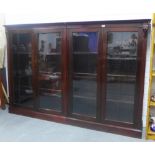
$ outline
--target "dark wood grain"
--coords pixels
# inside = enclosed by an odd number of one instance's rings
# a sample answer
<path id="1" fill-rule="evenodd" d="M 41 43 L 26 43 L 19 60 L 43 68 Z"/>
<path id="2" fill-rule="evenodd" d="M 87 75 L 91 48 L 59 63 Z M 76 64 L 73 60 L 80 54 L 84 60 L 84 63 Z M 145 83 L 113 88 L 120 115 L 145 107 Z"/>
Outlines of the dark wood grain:
<path id="1" fill-rule="evenodd" d="M 86 120 L 82 120 L 74 118 L 62 116 L 45 113 L 43 113 L 35 111 L 30 110 L 30 109 L 11 106 L 9 108 L 9 112 L 12 113 L 21 115 L 28 116 L 45 120 L 52 121 L 60 123 L 73 125 L 81 127 L 86 127 L 84 128 L 92 129 L 100 131 L 108 132 L 122 135 L 129 136 L 137 138 L 141 138 L 142 136 L 142 130 L 138 129 L 124 127 L 112 125 L 107 124 L 103 124 Z"/>
<path id="2" fill-rule="evenodd" d="M 5 26 L 8 30 L 11 29 L 9 30 L 26 29 L 24 28 L 28 29 L 41 28 L 53 27 L 57 28 L 59 25 L 59 27 L 63 27 L 67 25 L 67 27 L 71 26 L 72 24 L 74 26 L 81 25 L 83 26 L 86 25 L 93 27 L 91 26 L 95 27 L 92 25 L 97 25 L 99 26 L 103 24 L 110 25 L 111 25 L 111 26 L 116 24 L 116 26 L 119 26 L 120 24 L 124 25 L 125 24 L 130 24 L 131 26 L 135 26 L 135 24 L 141 26 L 142 26 L 141 23 L 150 23 L 151 19 L 138 19 L 136 20 L 117 20 L 109 21 L 111 20 L 103 21 L 86 21 L 80 22 L 82 21 L 76 22 L 67 22 L 51 23 L 45 23 L 29 24 L 19 24 L 9 25 L 5 25 Z"/>

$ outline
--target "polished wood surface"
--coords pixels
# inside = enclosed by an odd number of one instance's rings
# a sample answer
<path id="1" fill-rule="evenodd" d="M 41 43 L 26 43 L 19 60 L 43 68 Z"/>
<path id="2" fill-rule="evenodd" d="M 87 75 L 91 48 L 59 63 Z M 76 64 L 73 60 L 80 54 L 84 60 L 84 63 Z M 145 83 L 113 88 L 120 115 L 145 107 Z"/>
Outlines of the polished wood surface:
<path id="1" fill-rule="evenodd" d="M 17 114 L 31 117 L 45 120 L 52 121 L 59 123 L 68 124 L 73 125 L 90 129 L 92 129 L 100 131 L 108 132 L 122 135 L 127 136 L 129 136 L 137 138 L 141 138 L 142 136 L 142 130 L 133 128 L 130 128 L 118 126 L 113 125 L 103 124 L 95 122 L 94 122 L 87 120 L 83 120 L 75 118 L 62 116 L 55 114 L 44 113 L 36 111 L 33 111 L 29 109 L 25 108 L 18 107 L 12 106 L 9 107 L 9 112 Z"/>

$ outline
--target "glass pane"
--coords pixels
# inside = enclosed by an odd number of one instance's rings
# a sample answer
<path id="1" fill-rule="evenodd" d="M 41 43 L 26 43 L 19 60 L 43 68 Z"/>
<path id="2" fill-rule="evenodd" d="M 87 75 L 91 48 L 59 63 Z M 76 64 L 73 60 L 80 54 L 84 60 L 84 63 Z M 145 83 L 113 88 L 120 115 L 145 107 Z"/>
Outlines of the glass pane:
<path id="1" fill-rule="evenodd" d="M 61 111 L 61 86 L 61 66 L 60 68 L 61 60 L 61 33 L 39 33 L 38 37 L 39 43 L 39 88 L 39 98 L 40 108 L 45 109 L 52 109 L 56 110 Z"/>
<path id="2" fill-rule="evenodd" d="M 73 91 L 73 113 L 74 113 L 91 116 L 96 117 L 96 93 L 97 88 L 96 77 L 96 71 L 98 47 L 98 33 L 96 32 L 75 32 L 77 33 L 72 33 L 73 47 L 73 83 L 72 87 Z"/>
<path id="3" fill-rule="evenodd" d="M 31 35 L 26 33 L 22 33 L 24 34 L 13 34 L 12 42 L 13 58 L 13 69 L 14 87 L 14 104 L 18 104 L 23 106 L 32 107 L 33 105 L 33 99 L 32 80 L 32 53 L 31 49 L 32 45 L 31 44 Z"/>
<path id="4" fill-rule="evenodd" d="M 137 62 L 137 49 L 138 33 L 136 32 L 109 32 L 108 35 L 108 43 L 107 64 L 107 84 L 106 103 L 107 101 L 106 108 L 106 119 L 110 120 L 126 122 L 133 122 L 134 105 L 135 101 L 135 97 L 136 91 L 135 93 L 136 84 Z"/>

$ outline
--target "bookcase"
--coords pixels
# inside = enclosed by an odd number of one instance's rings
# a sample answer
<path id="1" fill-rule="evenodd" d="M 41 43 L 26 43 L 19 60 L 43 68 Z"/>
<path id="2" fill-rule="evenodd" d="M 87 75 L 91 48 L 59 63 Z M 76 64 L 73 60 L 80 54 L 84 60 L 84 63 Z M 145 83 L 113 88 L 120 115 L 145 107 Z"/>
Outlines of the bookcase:
<path id="1" fill-rule="evenodd" d="M 9 88 L 9 112 L 29 116 L 58 122 L 115 133 L 136 137 L 141 137 L 142 133 L 142 111 L 144 83 L 147 28 L 151 20 L 144 20 L 110 21 L 76 22 L 70 23 L 54 23 L 36 24 L 6 25 L 8 52 L 8 66 Z"/>

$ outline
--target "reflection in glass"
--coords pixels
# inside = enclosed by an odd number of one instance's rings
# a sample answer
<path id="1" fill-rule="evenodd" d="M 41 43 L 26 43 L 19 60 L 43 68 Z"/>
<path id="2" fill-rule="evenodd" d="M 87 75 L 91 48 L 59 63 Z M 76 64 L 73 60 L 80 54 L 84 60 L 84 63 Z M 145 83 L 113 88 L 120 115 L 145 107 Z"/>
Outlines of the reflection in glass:
<path id="1" fill-rule="evenodd" d="M 33 99 L 32 80 L 32 62 L 31 39 L 31 35 L 26 33 L 22 33 L 24 34 L 13 34 L 12 42 L 13 60 L 13 69 L 14 87 L 14 104 L 18 104 L 19 105 L 28 107 L 32 107 L 33 105 L 32 99 Z"/>
<path id="2" fill-rule="evenodd" d="M 73 93 L 73 113 L 75 113 L 89 116 L 96 117 L 96 91 L 97 87 L 96 80 L 96 67 L 97 63 L 98 43 L 98 33 L 94 32 L 75 32 L 77 33 L 72 33 L 73 47 L 73 76 L 72 74 L 73 81 L 72 85 Z"/>
<path id="3" fill-rule="evenodd" d="M 109 32 L 108 35 L 108 42 L 107 63 L 107 84 L 106 103 L 107 101 L 106 108 L 106 119 L 110 120 L 126 122 L 133 122 L 134 105 L 135 101 L 136 76 L 137 70 L 137 51 L 138 33 L 136 32 Z"/>
<path id="4" fill-rule="evenodd" d="M 39 56 L 39 98 L 40 108 L 45 109 L 52 109 L 56 110 L 61 111 L 61 66 L 60 68 L 61 60 L 61 33 L 39 33 L 38 38 L 39 45 L 38 49 L 40 50 L 38 52 Z"/>

